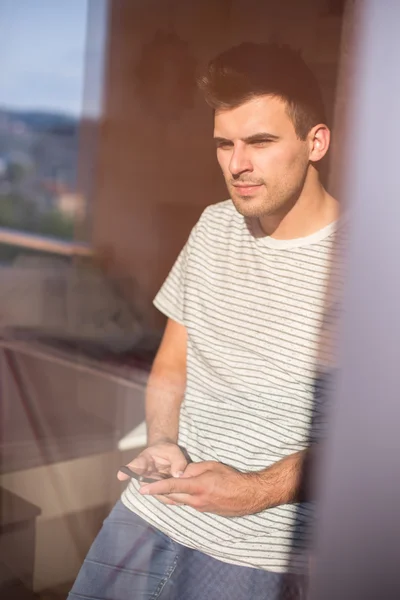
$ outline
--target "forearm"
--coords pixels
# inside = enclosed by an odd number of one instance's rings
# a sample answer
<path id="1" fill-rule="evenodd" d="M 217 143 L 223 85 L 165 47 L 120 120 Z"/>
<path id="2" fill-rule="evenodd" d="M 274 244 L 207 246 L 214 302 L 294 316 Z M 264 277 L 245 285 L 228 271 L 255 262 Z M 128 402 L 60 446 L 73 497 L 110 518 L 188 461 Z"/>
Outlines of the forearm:
<path id="1" fill-rule="evenodd" d="M 261 471 L 243 473 L 231 467 L 216 461 L 208 461 L 192 462 L 186 466 L 183 477 L 165 479 L 145 486 L 141 490 L 142 495 L 167 495 L 169 504 L 183 504 L 191 507 L 201 512 L 208 512 L 226 517 L 235 517 L 254 514 L 281 505 L 295 502 L 301 499 L 303 483 L 302 478 L 304 468 L 310 454 L 309 449 L 287 457 Z"/>
<path id="2" fill-rule="evenodd" d="M 176 443 L 178 439 L 180 409 L 186 386 L 186 368 L 187 334 L 185 327 L 169 318 L 166 326 L 162 340 L 151 370 L 146 392 L 146 408 L 147 442 L 149 446 L 157 443 L 170 442 Z"/>
<path id="3" fill-rule="evenodd" d="M 146 409 L 147 441 L 148 445 L 154 444 L 160 442 L 177 442 L 179 429 L 179 419 L 180 409 L 184 394 L 185 388 L 185 380 L 180 372 L 175 372 L 166 365 L 160 365 L 155 362 L 149 380 L 146 395 Z"/>
<path id="4" fill-rule="evenodd" d="M 248 474 L 250 480 L 255 494 L 254 498 L 258 504 L 257 510 L 264 510 L 286 504 L 303 501 L 307 498 L 309 491 L 309 478 L 312 449 L 310 448 L 305 450 L 295 453 L 284 458 L 264 470 Z"/>

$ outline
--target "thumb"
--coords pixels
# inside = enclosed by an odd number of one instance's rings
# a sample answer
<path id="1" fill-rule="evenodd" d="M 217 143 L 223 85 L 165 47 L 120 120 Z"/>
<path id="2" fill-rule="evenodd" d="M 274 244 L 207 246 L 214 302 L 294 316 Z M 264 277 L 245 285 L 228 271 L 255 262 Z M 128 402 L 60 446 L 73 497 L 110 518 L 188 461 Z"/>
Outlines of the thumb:
<path id="1" fill-rule="evenodd" d="M 182 454 L 182 456 L 175 458 L 171 463 L 171 475 L 174 477 L 181 477 L 184 473 L 185 470 L 187 466 L 187 460 Z"/>

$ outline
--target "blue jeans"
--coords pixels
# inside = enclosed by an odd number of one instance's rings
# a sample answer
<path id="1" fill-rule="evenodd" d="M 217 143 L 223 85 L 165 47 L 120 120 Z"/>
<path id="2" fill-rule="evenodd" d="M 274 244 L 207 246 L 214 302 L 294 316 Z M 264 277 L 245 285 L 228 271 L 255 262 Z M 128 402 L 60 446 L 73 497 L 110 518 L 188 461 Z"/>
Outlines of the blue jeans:
<path id="1" fill-rule="evenodd" d="M 291 575 L 284 575 L 248 567 L 237 566 L 221 562 L 198 551 L 187 548 L 175 542 L 140 518 L 118 501 L 103 525 L 87 556 L 67 600 L 245 600 L 305 600 L 304 579 Z"/>

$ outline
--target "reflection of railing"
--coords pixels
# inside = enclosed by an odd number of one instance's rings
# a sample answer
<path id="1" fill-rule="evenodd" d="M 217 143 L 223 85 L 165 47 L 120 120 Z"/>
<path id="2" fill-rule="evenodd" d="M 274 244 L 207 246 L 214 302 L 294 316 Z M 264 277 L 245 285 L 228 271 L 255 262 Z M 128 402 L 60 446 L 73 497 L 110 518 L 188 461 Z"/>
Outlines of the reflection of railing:
<path id="1" fill-rule="evenodd" d="M 18 246 L 25 249 L 62 255 L 65 256 L 92 256 L 92 248 L 87 244 L 80 242 L 72 241 L 72 242 L 60 240 L 59 239 L 32 234 L 0 227 L 0 244 L 5 244 L 14 246 Z"/>

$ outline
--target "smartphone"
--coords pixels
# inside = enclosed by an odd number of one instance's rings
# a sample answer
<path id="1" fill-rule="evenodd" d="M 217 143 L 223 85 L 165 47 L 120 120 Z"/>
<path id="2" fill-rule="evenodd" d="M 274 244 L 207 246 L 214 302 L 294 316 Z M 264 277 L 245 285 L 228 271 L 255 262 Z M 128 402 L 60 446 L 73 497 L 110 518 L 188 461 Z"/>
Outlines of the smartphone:
<path id="1" fill-rule="evenodd" d="M 132 470 L 128 467 L 124 465 L 117 470 L 133 478 L 142 483 L 152 483 L 163 479 L 167 479 L 171 477 L 171 475 L 160 473 L 156 473 L 154 477 L 148 477 L 137 473 Z"/>

